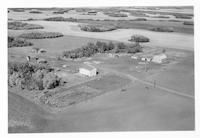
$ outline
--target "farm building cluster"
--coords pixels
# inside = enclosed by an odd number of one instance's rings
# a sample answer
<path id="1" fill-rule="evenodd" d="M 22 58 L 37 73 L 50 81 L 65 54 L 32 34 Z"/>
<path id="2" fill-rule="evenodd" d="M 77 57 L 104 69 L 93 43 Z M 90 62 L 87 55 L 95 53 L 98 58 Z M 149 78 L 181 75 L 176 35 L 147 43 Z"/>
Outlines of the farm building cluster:
<path id="1" fill-rule="evenodd" d="M 164 63 L 168 57 L 165 53 L 161 53 L 157 54 L 153 55 L 155 54 L 135 54 L 130 57 L 133 59 L 138 60 L 146 62 L 153 62 L 159 64 Z M 119 58 L 119 57 L 127 55 L 128 54 L 123 54 L 125 55 L 121 54 L 110 53 L 109 52 L 108 57 L 113 58 Z"/>
<path id="2" fill-rule="evenodd" d="M 135 56 L 135 55 L 130 57 L 133 59 L 135 59 L 143 61 L 152 62 L 160 64 L 164 62 L 165 60 L 166 62 L 167 56 L 167 55 L 163 53 L 161 54 L 151 56 L 147 55 L 143 56 Z"/>

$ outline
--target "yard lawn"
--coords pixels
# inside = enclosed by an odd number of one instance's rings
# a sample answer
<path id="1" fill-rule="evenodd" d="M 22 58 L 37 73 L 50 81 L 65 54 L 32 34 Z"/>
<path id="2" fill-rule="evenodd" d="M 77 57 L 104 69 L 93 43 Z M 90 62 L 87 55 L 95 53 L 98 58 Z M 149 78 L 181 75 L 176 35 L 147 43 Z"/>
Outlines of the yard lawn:
<path id="1" fill-rule="evenodd" d="M 182 93 L 185 93 L 193 96 L 195 95 L 194 92 L 194 54 L 195 53 L 187 51 L 187 56 L 177 63 L 168 67 L 166 66 L 167 69 L 160 72 L 148 78 L 148 80 L 154 82 L 152 81 L 156 80 L 156 83 L 162 86 L 176 90 Z"/>
<path id="2" fill-rule="evenodd" d="M 133 84 L 132 87 L 125 89 L 125 91 L 118 90 L 114 90 L 114 91 L 95 98 L 83 103 L 68 108 L 65 112 L 60 114 L 56 116 L 55 120 L 51 120 L 45 128 L 44 132 L 59 132 L 96 131 L 148 131 L 155 130 L 159 131 L 166 130 L 194 130 L 194 102 L 193 100 L 166 93 L 159 89 L 150 88 L 146 89 L 145 85 L 139 84 Z"/>

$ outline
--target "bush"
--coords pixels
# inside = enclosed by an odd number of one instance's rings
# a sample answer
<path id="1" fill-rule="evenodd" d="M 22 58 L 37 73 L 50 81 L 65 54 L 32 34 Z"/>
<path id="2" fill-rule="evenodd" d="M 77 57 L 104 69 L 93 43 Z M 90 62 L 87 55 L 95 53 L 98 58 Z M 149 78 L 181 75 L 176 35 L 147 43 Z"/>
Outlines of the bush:
<path id="1" fill-rule="evenodd" d="M 168 16 L 164 16 L 161 15 L 157 16 L 153 16 L 150 18 L 171 18 Z"/>
<path id="2" fill-rule="evenodd" d="M 181 14 L 175 14 L 175 16 L 174 14 L 175 18 L 188 19 L 192 19 L 192 16 Z"/>
<path id="3" fill-rule="evenodd" d="M 44 27 L 40 25 L 35 24 L 31 24 L 19 22 L 8 22 L 8 29 L 17 30 L 23 30 L 38 29 L 43 29 Z"/>
<path id="4" fill-rule="evenodd" d="M 39 14 L 43 13 L 40 11 L 30 11 L 29 13 Z"/>
<path id="5" fill-rule="evenodd" d="M 128 47 L 123 43 L 118 43 L 117 46 L 118 49 L 126 49 Z"/>
<path id="6" fill-rule="evenodd" d="M 54 38 L 61 37 L 64 35 L 62 33 L 54 32 L 29 32 L 31 33 L 26 33 L 19 35 L 19 37 L 29 39 L 39 39 Z"/>
<path id="7" fill-rule="evenodd" d="M 52 89 L 58 87 L 60 85 L 61 79 L 62 78 L 60 78 L 53 73 L 54 72 L 50 72 L 44 76 L 43 81 L 43 86 L 48 89 Z"/>
<path id="8" fill-rule="evenodd" d="M 186 25 L 194 25 L 194 22 L 192 21 L 184 21 L 183 24 Z"/>
<path id="9" fill-rule="evenodd" d="M 12 8 L 10 9 L 14 12 L 24 12 L 26 11 L 22 8 Z"/>
<path id="10" fill-rule="evenodd" d="M 158 32 L 173 32 L 175 30 L 171 27 L 157 27 L 150 29 L 150 30 Z"/>
<path id="11" fill-rule="evenodd" d="M 115 53 L 134 53 L 141 52 L 142 51 L 142 47 L 134 44 L 128 45 L 123 44 L 125 43 L 118 43 L 117 42 L 116 47 L 113 51 Z"/>
<path id="12" fill-rule="evenodd" d="M 138 17 L 148 17 L 148 15 L 147 15 L 141 11 L 129 11 L 130 15 Z"/>
<path id="13" fill-rule="evenodd" d="M 71 18 L 57 17 L 52 17 L 44 19 L 46 21 L 66 21 L 73 22 L 77 22 L 77 19 Z"/>
<path id="14" fill-rule="evenodd" d="M 32 46 L 33 44 L 32 43 L 27 41 L 24 39 L 16 38 L 9 36 L 8 37 L 8 48 L 15 47 L 21 47 Z"/>
<path id="15" fill-rule="evenodd" d="M 79 48 L 69 51 L 65 51 L 62 53 L 62 57 L 67 58 L 77 59 L 76 58 L 88 57 L 92 56 L 97 53 L 103 53 L 107 52 L 122 53 L 120 52 L 133 53 L 140 52 L 142 48 L 135 45 L 128 46 L 123 43 L 115 43 L 115 44 L 111 42 L 108 43 L 104 42 L 97 41 L 96 44 L 90 43 L 89 43 L 85 46 L 81 47 L 83 48 Z"/>
<path id="16" fill-rule="evenodd" d="M 115 13 L 110 12 L 106 13 L 103 13 L 111 17 L 128 17 L 128 15 L 123 13 Z"/>
<path id="17" fill-rule="evenodd" d="M 113 49 L 114 49 L 114 44 L 112 42 L 108 43 L 97 41 L 96 43 L 97 44 L 89 43 L 85 46 L 81 47 L 83 48 L 79 48 L 69 51 L 65 51 L 62 53 L 62 57 L 75 59 L 76 58 L 89 57 L 97 53 L 104 53 Z"/>
<path id="18" fill-rule="evenodd" d="M 129 20 L 131 21 L 147 21 L 147 19 L 145 18 L 138 18 L 134 19 Z"/>
<path id="19" fill-rule="evenodd" d="M 117 29 L 116 27 L 112 26 L 108 26 L 94 25 L 79 25 L 80 29 L 84 31 L 93 32 L 100 32 L 111 31 Z"/>
<path id="20" fill-rule="evenodd" d="M 149 42 L 150 41 L 149 38 L 146 37 L 142 35 L 137 35 L 137 34 L 130 37 L 132 38 L 128 41 L 141 42 Z"/>
<path id="21" fill-rule="evenodd" d="M 132 54 L 140 52 L 142 52 L 142 47 L 140 46 L 135 46 L 133 47 L 129 47 L 127 53 L 132 53 Z"/>
<path id="22" fill-rule="evenodd" d="M 179 20 L 169 19 L 171 20 L 167 20 L 170 22 L 182 22 Z"/>
<path id="23" fill-rule="evenodd" d="M 53 12 L 53 14 L 64 14 L 66 12 L 64 11 L 57 11 Z"/>
<path id="24" fill-rule="evenodd" d="M 17 87 L 21 89 L 34 90 L 52 89 L 57 87 L 63 84 L 62 80 L 56 75 L 55 74 L 53 69 L 47 66 L 34 64 L 26 63 L 9 63 L 8 66 L 8 85 L 11 87 Z"/>

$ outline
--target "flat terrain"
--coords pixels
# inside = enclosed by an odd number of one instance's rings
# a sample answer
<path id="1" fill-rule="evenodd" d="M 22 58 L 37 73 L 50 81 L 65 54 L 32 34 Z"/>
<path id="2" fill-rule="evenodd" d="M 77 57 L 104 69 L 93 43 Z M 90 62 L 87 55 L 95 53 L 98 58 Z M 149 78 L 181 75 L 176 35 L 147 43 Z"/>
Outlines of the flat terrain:
<path id="1" fill-rule="evenodd" d="M 30 101 L 18 95 L 11 92 L 8 92 L 8 107 L 9 105 L 8 114 L 8 123 L 9 121 L 8 131 L 12 133 L 13 132 L 21 132 L 21 133 L 25 132 L 40 131 L 46 124 L 45 118 L 49 118 L 48 117 L 50 114 L 44 110 L 44 109 Z"/>
<path id="2" fill-rule="evenodd" d="M 181 93 L 189 95 L 194 95 L 194 88 L 191 84 L 194 80 L 192 75 L 194 71 L 192 67 L 193 61 L 193 53 L 185 51 L 186 55 L 183 59 L 179 58 L 177 63 L 163 67 L 158 73 L 151 75 L 153 71 L 160 67 L 153 68 L 146 73 L 143 71 L 137 74 L 132 70 L 135 64 L 126 66 L 128 61 L 122 58 L 116 59 L 106 59 L 99 56 L 93 58 L 92 60 L 104 62 L 97 67 L 102 68 L 106 69 L 117 75 L 127 77 L 128 79 L 133 78 L 132 82 L 126 86 L 122 83 L 120 87 L 113 89 L 107 84 L 113 81 L 108 79 L 107 82 L 103 83 L 92 81 L 86 85 L 93 88 L 107 91 L 107 93 L 97 97 L 83 101 L 80 103 L 69 106 L 59 113 L 49 113 L 49 118 L 39 112 L 33 115 L 34 116 L 40 115 L 41 119 L 40 122 L 46 122 L 41 124 L 37 121 L 37 117 L 31 120 L 35 127 L 42 125 L 44 127 L 37 129 L 32 129 L 28 131 L 21 129 L 27 132 L 56 132 L 89 131 L 131 131 L 169 130 L 194 130 L 194 99 L 186 96 L 182 96 Z M 161 89 L 133 79 L 136 77 L 142 80 L 151 81 L 156 79 L 157 83 L 156 86 L 161 86 L 168 89 Z M 19 128 L 15 129 L 9 132 L 20 132 Z M 170 92 L 174 90 L 178 91 L 178 95 Z M 174 74 L 179 74 L 175 79 Z M 30 107 L 33 103 L 31 104 L 25 104 Z M 113 86 L 118 85 L 114 82 Z M 185 64 L 185 60 L 187 60 L 187 64 Z M 59 98 L 64 99 L 64 96 Z M 32 119 L 32 116 L 27 117 Z M 14 102 L 13 105 L 17 105 Z M 13 93 L 18 93 L 17 91 Z"/>
<path id="3" fill-rule="evenodd" d="M 65 36 L 59 38 L 45 39 L 27 39 L 34 45 L 29 47 L 16 47 L 8 48 L 8 62 L 26 62 L 26 56 L 37 57 L 46 59 L 48 64 L 57 70 L 56 74 L 67 80 L 66 84 L 55 89 L 42 91 L 36 90 L 31 91 L 14 88 L 9 87 L 8 96 L 8 119 L 9 124 L 8 129 L 9 133 L 52 132 L 76 132 L 107 131 L 166 131 L 170 130 L 174 131 L 195 130 L 195 114 L 194 105 L 195 101 L 194 82 L 194 26 L 188 26 L 182 25 L 183 21 L 193 21 L 193 19 L 178 19 L 170 13 L 181 13 L 187 16 L 193 14 L 193 8 L 158 8 L 135 7 L 120 9 L 129 16 L 127 17 L 111 17 L 103 13 L 109 11 L 115 11 L 115 9 L 98 9 L 99 12 L 95 15 L 86 15 L 87 11 L 78 12 L 75 10 L 71 10 L 62 14 L 52 14 L 58 9 L 54 8 L 49 10 L 27 9 L 23 12 L 15 12 L 11 10 L 8 14 L 9 21 L 14 20 L 23 20 L 22 22 L 41 25 L 45 29 L 29 30 L 8 30 L 8 35 L 16 37 L 23 33 L 38 31 L 55 32 L 61 33 Z M 64 50 L 72 50 L 87 45 L 88 42 L 96 43 L 97 41 L 110 42 L 122 42 L 126 44 L 130 44 L 129 40 L 133 34 L 145 35 L 151 41 L 147 43 L 141 43 L 144 51 L 134 55 L 145 56 L 148 54 L 154 54 L 159 53 L 165 49 L 165 53 L 168 57 L 168 62 L 160 64 L 148 62 L 146 71 L 144 61 L 131 58 L 134 54 L 121 54 L 117 57 L 111 57 L 106 53 L 97 54 L 88 58 L 83 58 L 75 60 L 63 59 L 58 59 Z M 81 31 L 78 24 L 94 24 L 107 25 L 112 23 L 120 25 L 122 29 L 105 32 L 89 32 Z M 90 78 L 79 74 L 78 70 L 80 66 L 85 64 L 88 62 L 98 69 L 98 75 Z M 145 18 L 149 21 L 137 21 L 133 22 L 129 20 L 140 18 L 131 14 L 125 10 L 134 10 L 159 12 L 158 14 L 152 14 L 145 12 Z M 57 17 L 59 16 L 68 18 L 70 17 L 78 19 L 78 22 L 63 22 L 43 21 L 42 19 L 50 17 Z M 153 32 L 148 29 L 158 26 L 174 27 L 175 32 Z M 43 53 L 37 53 L 33 52 L 33 47 L 47 51 Z M 153 18 L 153 16 L 162 15 L 160 11 L 170 18 Z M 33 10 L 37 10 L 43 12 L 39 14 L 28 13 Z M 28 18 L 39 19 L 32 21 L 27 21 Z M 169 20 L 178 20 L 178 22 L 167 21 Z M 127 22 L 122 21 L 127 19 Z"/>
<path id="4" fill-rule="evenodd" d="M 68 18 L 84 19 L 105 20 L 105 19 L 114 20 L 127 20 L 140 18 L 140 16 L 135 16 L 128 13 L 130 12 L 122 12 L 128 15 L 127 17 L 112 17 L 107 15 L 102 12 L 104 11 L 100 11 L 95 15 L 91 15 L 93 14 L 88 15 L 87 12 L 76 12 L 76 10 L 71 10 L 62 14 L 53 14 L 54 11 L 57 11 L 55 10 L 50 11 L 46 10 L 46 11 L 41 10 L 42 13 L 38 14 L 31 13 L 29 12 L 33 10 L 26 10 L 23 12 L 15 12 L 11 10 L 10 9 L 9 18 L 16 20 L 26 20 L 31 18 L 34 19 L 41 19 L 49 17 L 54 17 L 59 16 L 63 17 Z M 145 14 L 150 16 L 141 16 L 141 18 L 144 18 L 150 20 L 158 20 L 154 18 L 155 14 Z M 170 11 L 166 9 L 164 9 L 160 10 L 163 12 L 175 12 L 180 11 L 181 13 L 185 13 L 179 10 L 175 10 L 175 11 L 172 10 Z M 174 16 L 168 15 L 166 16 L 170 17 L 166 19 L 164 18 L 157 18 L 163 20 L 176 19 Z M 192 20 L 190 19 L 177 19 L 183 21 L 184 20 Z M 192 12 L 191 8 L 187 13 L 192 13 Z M 142 11 L 146 11 L 143 9 L 139 10 Z M 161 14 L 156 14 L 159 15 Z M 40 11 L 39 9 L 38 11 Z M 184 10 L 185 12 L 185 9 Z"/>
<path id="5" fill-rule="evenodd" d="M 124 92 L 118 91 L 113 92 L 91 100 L 85 103 L 71 107 L 66 113 L 63 113 L 56 117 L 58 118 L 50 122 L 50 125 L 46 127 L 47 132 L 68 131 L 133 131 L 133 130 L 137 131 L 164 130 L 194 130 L 194 112 L 193 107 L 194 103 L 193 100 L 165 93 L 165 91 L 160 90 L 151 88 L 148 90 L 146 90 L 145 86 L 140 84 L 135 84 Z"/>
<path id="6" fill-rule="evenodd" d="M 55 32 L 55 31 L 63 33 L 65 35 L 76 36 L 92 38 L 100 39 L 104 39 L 116 41 L 127 42 L 133 34 L 139 34 L 144 35 L 150 38 L 150 42 L 144 45 L 156 47 L 166 47 L 182 49 L 192 50 L 194 45 L 193 38 L 194 40 L 194 36 L 190 34 L 177 33 L 159 32 L 155 32 L 146 30 L 138 29 L 119 29 L 114 31 L 104 32 L 99 32 L 101 33 L 95 32 L 87 32 L 81 31 L 78 27 L 77 23 L 60 22 L 42 21 L 33 21 L 29 23 L 32 23 L 42 25 L 44 26 L 44 31 Z M 20 31 L 10 30 L 9 33 L 11 35 L 17 35 L 23 32 L 24 31 Z"/>

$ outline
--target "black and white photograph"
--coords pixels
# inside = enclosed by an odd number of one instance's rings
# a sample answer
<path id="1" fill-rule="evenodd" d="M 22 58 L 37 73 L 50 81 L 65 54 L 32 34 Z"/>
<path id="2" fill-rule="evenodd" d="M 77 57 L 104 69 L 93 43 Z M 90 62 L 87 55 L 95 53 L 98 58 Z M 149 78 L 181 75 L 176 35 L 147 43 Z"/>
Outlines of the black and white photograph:
<path id="1" fill-rule="evenodd" d="M 161 131 L 196 131 L 195 101 L 197 92 L 195 89 L 195 65 L 195 26 L 196 22 L 195 17 L 195 5 L 191 4 L 183 5 L 144 5 L 137 6 L 133 1 L 132 5 L 121 5 L 117 6 L 113 5 L 102 6 L 96 5 L 87 6 L 83 5 L 73 6 L 65 5 L 36 7 L 32 5 L 24 6 L 20 6 L 7 5 L 7 23 L 7 34 L 5 37 L 7 42 L 7 46 L 1 45 L 7 49 L 7 93 L 7 97 L 3 97 L 7 100 L 7 131 L 8 135 L 19 133 L 52 133 L 101 132 L 143 132 L 148 131 L 152 132 Z"/>

